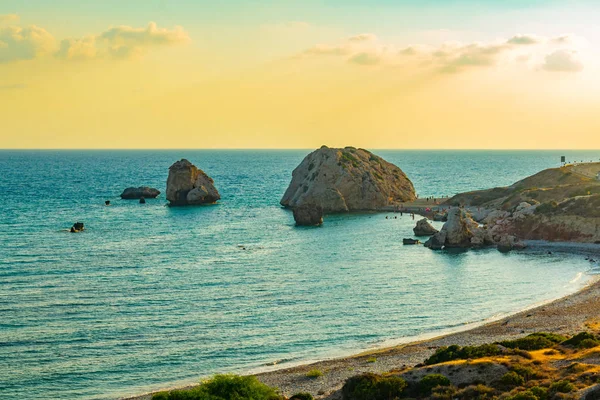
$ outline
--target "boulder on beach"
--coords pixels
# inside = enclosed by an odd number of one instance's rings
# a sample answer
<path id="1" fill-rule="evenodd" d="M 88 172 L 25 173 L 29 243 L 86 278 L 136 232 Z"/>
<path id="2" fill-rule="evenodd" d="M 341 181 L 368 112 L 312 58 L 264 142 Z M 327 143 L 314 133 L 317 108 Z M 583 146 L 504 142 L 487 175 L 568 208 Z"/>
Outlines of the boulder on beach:
<path id="1" fill-rule="evenodd" d="M 167 181 L 167 187 L 166 196 L 171 206 L 197 205 L 214 203 L 220 199 L 220 195 L 215 186 L 213 179 L 186 159 L 183 159 L 174 163 L 169 169 L 169 173 Z"/>
<path id="2" fill-rule="evenodd" d="M 365 150 L 351 147 L 339 148 L 330 148 L 324 145 L 321 148 L 307 155 L 298 167 L 293 170 L 291 182 L 280 202 L 282 206 L 294 209 L 305 204 L 316 204 L 321 206 L 324 212 L 338 212 L 378 210 L 399 206 L 403 203 L 417 199 L 412 183 L 400 168 Z"/>
<path id="3" fill-rule="evenodd" d="M 296 225 L 301 226 L 320 226 L 323 222 L 323 208 L 319 205 L 314 205 L 306 204 L 293 208 L 293 214 Z"/>
<path id="4" fill-rule="evenodd" d="M 439 231 L 438 230 L 432 226 L 429 222 L 427 218 L 422 218 L 424 219 L 419 220 L 416 225 L 413 229 L 414 234 L 417 236 L 430 236 L 435 234 Z"/>
<path id="5" fill-rule="evenodd" d="M 76 233 L 80 232 L 84 230 L 84 223 L 82 222 L 77 222 L 71 227 L 70 232 L 75 233 Z"/>
<path id="6" fill-rule="evenodd" d="M 143 186 L 141 187 L 129 187 L 124 190 L 120 196 L 123 199 L 130 199 L 151 198 L 156 198 L 161 192 L 157 189 L 149 187 Z"/>

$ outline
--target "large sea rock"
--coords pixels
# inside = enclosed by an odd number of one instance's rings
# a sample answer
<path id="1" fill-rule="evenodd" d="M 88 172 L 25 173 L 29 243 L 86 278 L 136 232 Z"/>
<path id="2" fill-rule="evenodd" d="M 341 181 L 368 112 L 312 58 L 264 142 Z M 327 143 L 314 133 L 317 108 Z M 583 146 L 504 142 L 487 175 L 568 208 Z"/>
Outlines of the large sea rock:
<path id="1" fill-rule="evenodd" d="M 280 202 L 285 207 L 293 208 L 308 204 L 318 205 L 322 207 L 324 212 L 337 212 L 377 210 L 398 206 L 403 203 L 416 199 L 415 191 L 412 183 L 400 168 L 365 150 L 351 147 L 341 148 L 331 148 L 324 146 L 308 155 L 293 172 L 291 182 Z"/>
<path id="2" fill-rule="evenodd" d="M 220 199 L 220 195 L 214 184 L 213 179 L 186 159 L 175 162 L 170 168 L 167 183 L 166 196 L 171 206 L 197 205 L 213 203 Z"/>
<path id="3" fill-rule="evenodd" d="M 125 189 L 120 196 L 123 199 L 132 199 L 151 198 L 155 198 L 161 193 L 158 189 L 142 186 L 144 187 L 130 187 Z"/>

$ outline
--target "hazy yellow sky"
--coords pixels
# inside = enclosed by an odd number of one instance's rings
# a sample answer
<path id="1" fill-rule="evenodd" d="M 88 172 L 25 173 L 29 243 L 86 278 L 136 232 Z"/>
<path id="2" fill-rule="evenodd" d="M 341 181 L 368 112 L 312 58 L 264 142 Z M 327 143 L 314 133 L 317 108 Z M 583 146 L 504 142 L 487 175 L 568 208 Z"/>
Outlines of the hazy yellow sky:
<path id="1" fill-rule="evenodd" d="M 199 1 L 111 1 L 82 3 L 74 0 L 41 1 L 4 0 L 0 4 L 0 148 L 313 148 L 325 144 L 332 146 L 350 145 L 371 148 L 560 148 L 600 148 L 600 31 L 594 18 L 600 10 L 592 1 L 410 1 L 232 1 L 217 5 Z"/>

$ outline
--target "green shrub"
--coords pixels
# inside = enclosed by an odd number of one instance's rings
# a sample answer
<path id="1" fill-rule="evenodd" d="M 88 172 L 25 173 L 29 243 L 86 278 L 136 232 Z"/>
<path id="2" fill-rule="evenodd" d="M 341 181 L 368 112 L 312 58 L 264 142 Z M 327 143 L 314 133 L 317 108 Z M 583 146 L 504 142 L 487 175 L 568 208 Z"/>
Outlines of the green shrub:
<path id="1" fill-rule="evenodd" d="M 314 400 L 313 396 L 309 393 L 303 392 L 295 394 L 296 395 L 291 396 L 289 400 Z"/>
<path id="2" fill-rule="evenodd" d="M 462 400 L 481 400 L 493 397 L 494 389 L 489 387 L 482 384 L 477 385 L 471 385 L 464 388 L 457 392 L 455 397 Z"/>
<path id="3" fill-rule="evenodd" d="M 513 340 L 509 340 L 500 342 L 502 346 L 513 349 L 517 349 L 530 351 L 543 349 L 551 347 L 558 343 L 562 342 L 565 338 L 559 335 L 554 334 L 542 333 L 534 333 L 525 337 Z"/>
<path id="4" fill-rule="evenodd" d="M 538 379 L 542 378 L 538 372 L 537 372 L 532 368 L 527 366 L 521 365 L 513 365 L 515 366 L 511 366 L 510 370 L 513 371 L 519 375 L 524 378 L 525 381 L 528 381 L 532 379 Z"/>
<path id="5" fill-rule="evenodd" d="M 397 377 L 386 377 L 370 373 L 366 373 L 352 377 L 347 380 L 342 388 L 342 395 L 344 400 L 393 400 L 400 397 L 408 385 L 404 379 Z"/>
<path id="6" fill-rule="evenodd" d="M 485 344 L 480 346 L 469 346 L 461 347 L 457 345 L 453 345 L 446 347 L 441 347 L 436 350 L 434 354 L 425 361 L 425 364 L 430 365 L 460 359 L 473 359 L 491 356 L 499 355 L 501 351 L 496 344 Z"/>
<path id="7" fill-rule="evenodd" d="M 439 386 L 450 386 L 451 384 L 450 380 L 446 376 L 439 374 L 430 374 L 423 377 L 420 381 L 418 385 L 420 393 L 424 395 L 430 395 L 433 389 Z"/>
<path id="8" fill-rule="evenodd" d="M 274 389 L 260 382 L 257 378 L 252 376 L 220 375 L 216 375 L 211 379 L 204 382 L 199 386 L 191 389 L 157 393 L 151 398 L 154 400 L 237 400 L 241 399 L 250 400 L 278 400 L 281 398 Z"/>
<path id="9" fill-rule="evenodd" d="M 569 393 L 575 390 L 575 388 L 573 384 L 568 381 L 562 380 L 564 381 L 560 381 L 554 382 L 550 385 L 549 390 L 550 392 L 555 393 Z"/>
<path id="10" fill-rule="evenodd" d="M 600 344 L 600 342 L 596 340 L 592 339 L 584 339 L 579 343 L 577 347 L 581 349 L 587 349 L 599 346 Z"/>
<path id="11" fill-rule="evenodd" d="M 538 386 L 534 386 L 529 389 L 539 400 L 547 400 L 548 398 L 548 390 L 547 388 Z"/>
<path id="12" fill-rule="evenodd" d="M 453 400 L 457 398 L 457 389 L 453 386 L 438 386 L 432 390 L 431 394 L 430 399 L 435 400 Z"/>
<path id="13" fill-rule="evenodd" d="M 323 376 L 323 372 L 321 370 L 317 369 L 313 369 L 308 372 L 307 371 L 306 377 L 310 378 L 315 379 L 319 377 Z"/>
<path id="14" fill-rule="evenodd" d="M 586 332 L 581 332 L 569 339 L 562 342 L 561 344 L 565 346 L 580 347 L 581 343 L 587 340 L 588 345 L 590 340 L 591 341 L 597 342 L 597 340 L 596 336 L 590 333 Z M 591 346 L 594 347 L 596 346 Z"/>
<path id="15" fill-rule="evenodd" d="M 507 387 L 514 387 L 521 386 L 525 383 L 525 379 L 514 371 L 509 371 L 500 378 L 500 382 L 502 386 Z"/>
<path id="16" fill-rule="evenodd" d="M 507 398 L 507 400 L 539 400 L 537 396 L 529 390 L 519 392 L 514 395 Z"/>
<path id="17" fill-rule="evenodd" d="M 559 204 L 555 201 L 550 201 L 552 202 L 543 203 L 538 206 L 535 211 L 536 214 L 547 214 L 551 213 L 557 209 L 558 205 Z"/>
<path id="18" fill-rule="evenodd" d="M 377 362 L 377 358 L 375 357 L 371 357 L 367 359 L 366 362 L 369 363 L 373 363 Z"/>

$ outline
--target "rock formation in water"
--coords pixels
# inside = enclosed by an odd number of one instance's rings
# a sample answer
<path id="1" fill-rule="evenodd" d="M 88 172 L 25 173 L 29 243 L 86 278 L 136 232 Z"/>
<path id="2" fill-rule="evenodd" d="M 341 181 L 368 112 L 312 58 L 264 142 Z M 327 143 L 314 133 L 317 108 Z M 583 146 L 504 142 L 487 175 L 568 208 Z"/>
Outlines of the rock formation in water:
<path id="1" fill-rule="evenodd" d="M 280 202 L 285 207 L 293 208 L 306 204 L 313 204 L 320 205 L 325 213 L 330 212 L 341 212 L 367 210 L 379 210 L 398 206 L 404 202 L 412 201 L 416 199 L 415 191 L 412 183 L 400 168 L 365 150 L 351 147 L 341 148 L 329 148 L 324 146 L 308 155 L 293 172 L 291 182 Z"/>
<path id="2" fill-rule="evenodd" d="M 139 199 L 143 197 L 146 198 L 156 198 L 160 194 L 159 190 L 154 188 L 142 186 L 143 187 L 130 187 L 125 189 L 120 196 L 123 199 Z"/>
<path id="3" fill-rule="evenodd" d="M 171 206 L 197 205 L 213 203 L 220 199 L 220 195 L 214 185 L 214 180 L 186 159 L 175 162 L 170 168 L 167 183 L 166 196 Z"/>
<path id="4" fill-rule="evenodd" d="M 296 225 L 301 226 L 320 226 L 323 222 L 323 208 L 318 205 L 305 204 L 300 206 L 294 207 L 293 214 Z"/>
<path id="5" fill-rule="evenodd" d="M 429 222 L 427 218 L 422 218 L 424 219 L 419 220 L 416 225 L 413 229 L 414 234 L 417 236 L 430 236 L 435 234 L 439 231 L 438 230 L 432 226 Z"/>
<path id="6" fill-rule="evenodd" d="M 432 236 L 425 244 L 426 247 L 435 248 L 443 247 L 446 248 L 469 248 L 474 246 L 483 244 L 483 240 L 484 234 L 479 226 L 465 210 L 460 208 L 453 208 L 448 213 L 448 219 L 440 231 Z"/>

